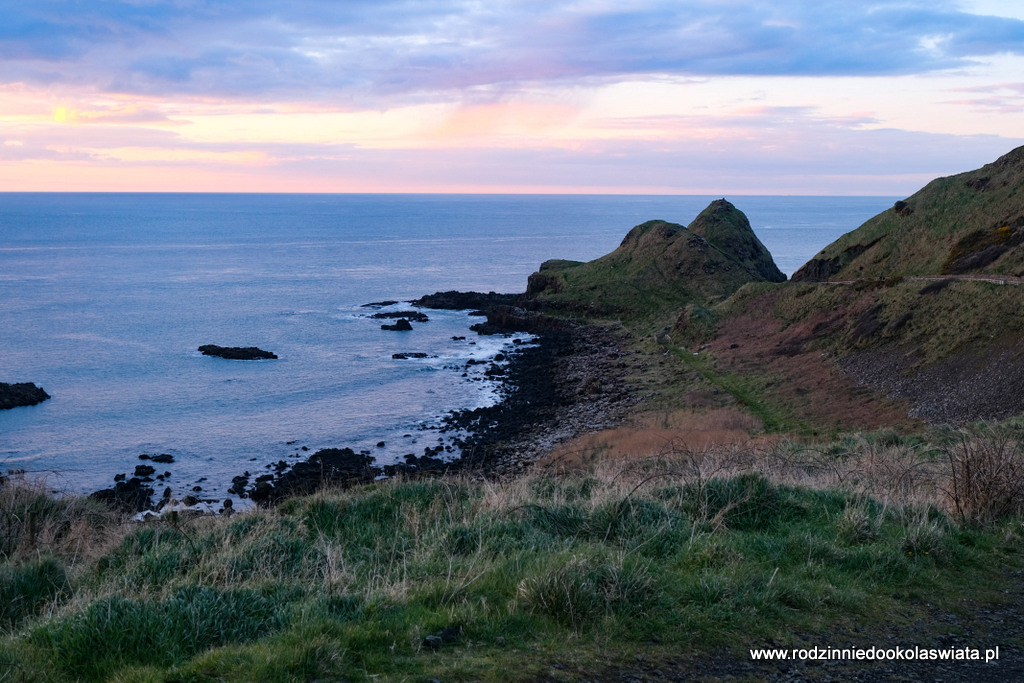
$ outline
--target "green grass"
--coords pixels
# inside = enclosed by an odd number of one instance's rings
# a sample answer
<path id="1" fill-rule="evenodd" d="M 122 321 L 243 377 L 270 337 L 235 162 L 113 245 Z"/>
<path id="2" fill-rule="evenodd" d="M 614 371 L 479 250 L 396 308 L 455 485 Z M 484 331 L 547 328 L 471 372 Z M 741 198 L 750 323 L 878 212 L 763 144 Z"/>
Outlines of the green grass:
<path id="1" fill-rule="evenodd" d="M 638 651 L 713 651 L 798 631 L 822 631 L 838 620 L 877 622 L 893 611 L 912 616 L 923 608 L 899 596 L 927 594 L 934 603 L 951 602 L 972 588 L 997 582 L 1004 565 L 1019 566 L 1020 522 L 1006 519 L 986 526 L 960 526 L 932 505 L 881 503 L 852 490 L 805 488 L 782 483 L 775 474 L 707 468 L 702 475 L 672 459 L 612 472 L 606 469 L 559 477 L 535 475 L 501 483 L 458 480 L 390 481 L 288 501 L 278 508 L 221 518 L 135 524 L 89 562 L 73 562 L 68 554 L 5 560 L 0 577 L 7 612 L 1 625 L 0 662 L 19 680 L 400 680 L 526 680 L 548 674 L 552 661 L 584 670 L 594 662 L 625 662 Z M 911 448 L 904 437 L 879 433 L 831 448 L 835 463 L 850 461 L 850 448 Z M 795 448 L 792 467 L 806 468 Z M 444 635 L 432 646 L 426 636 Z"/>
<path id="2" fill-rule="evenodd" d="M 910 212 L 903 215 L 891 210 L 879 214 L 824 249 L 820 256 L 825 259 L 840 258 L 843 268 L 833 279 L 872 278 L 913 275 L 937 275 L 958 258 L 979 250 L 1001 237 L 993 232 L 1004 228 L 1024 211 L 1024 193 L 1019 192 L 1022 183 L 1021 152 L 1018 148 L 999 161 L 978 170 L 934 180 L 905 201 Z M 999 259 L 976 270 L 982 272 L 1013 274 L 1018 272 L 1024 262 L 1024 251 L 1018 246 Z M 853 245 L 875 245 L 860 256 L 851 260 L 844 252 Z M 971 185 L 979 181 L 987 183 L 982 191 Z M 1013 228 L 1019 235 L 1020 225 Z"/>
<path id="3" fill-rule="evenodd" d="M 917 351 L 918 364 L 927 365 L 968 349 L 985 347 L 1004 335 L 1024 334 L 1024 320 L 1019 314 L 1021 292 L 1019 287 L 983 282 L 955 281 L 935 292 L 929 292 L 931 281 L 903 280 L 866 282 L 858 285 L 803 283 L 791 283 L 771 289 L 762 285 L 748 285 L 717 308 L 716 313 L 721 317 L 746 312 L 771 315 L 787 327 L 816 316 L 833 316 L 839 321 L 815 336 L 815 348 L 842 355 L 858 349 L 892 344 Z M 878 327 L 868 337 L 858 336 L 858 324 L 871 308 L 877 308 Z"/>

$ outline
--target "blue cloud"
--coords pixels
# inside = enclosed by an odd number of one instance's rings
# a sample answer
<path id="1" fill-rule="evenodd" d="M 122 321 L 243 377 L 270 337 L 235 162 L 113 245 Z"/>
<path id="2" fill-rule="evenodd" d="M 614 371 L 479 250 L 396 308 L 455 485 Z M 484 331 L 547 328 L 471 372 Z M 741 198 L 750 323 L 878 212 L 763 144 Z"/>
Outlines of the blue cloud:
<path id="1" fill-rule="evenodd" d="M 716 75 L 884 75 L 926 72 L 962 66 L 977 58 L 998 53 L 1024 54 L 1024 20 L 967 14 L 950 0 L 849 2 L 845 0 L 752 2 L 659 0 L 592 10 L 571 2 L 471 2 L 467 0 L 311 0 L 234 2 L 229 0 L 154 1 L 96 0 L 86 3 L 64 0 L 0 1 L 5 6 L 0 34 L 0 59 L 4 59 L 3 81 L 60 81 L 110 90 L 360 100 L 556 79 L 615 79 L 647 74 Z"/>

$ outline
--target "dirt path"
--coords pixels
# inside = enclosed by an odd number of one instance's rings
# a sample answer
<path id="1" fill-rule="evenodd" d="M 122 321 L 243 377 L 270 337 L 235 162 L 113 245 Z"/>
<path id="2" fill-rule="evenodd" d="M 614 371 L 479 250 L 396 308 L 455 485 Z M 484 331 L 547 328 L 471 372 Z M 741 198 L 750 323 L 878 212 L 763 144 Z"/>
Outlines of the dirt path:
<path id="1" fill-rule="evenodd" d="M 937 275 L 909 276 L 904 279 L 915 281 L 936 281 L 949 280 L 968 281 L 987 282 L 1000 285 L 1011 285 L 1013 286 L 1024 285 L 1024 278 L 1014 276 L 1002 275 L 951 275 Z M 818 284 L 843 284 L 852 285 L 866 281 L 856 279 L 854 280 L 831 280 L 818 282 Z"/>

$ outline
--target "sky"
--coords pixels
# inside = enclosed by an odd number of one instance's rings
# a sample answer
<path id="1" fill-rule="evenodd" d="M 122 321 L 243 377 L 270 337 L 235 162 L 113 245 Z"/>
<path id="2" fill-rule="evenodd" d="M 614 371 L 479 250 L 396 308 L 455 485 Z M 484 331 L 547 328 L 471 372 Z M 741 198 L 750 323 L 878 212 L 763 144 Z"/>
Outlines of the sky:
<path id="1" fill-rule="evenodd" d="M 680 194 L 908 195 L 936 177 L 975 169 L 1024 143 L 1024 2 L 1014 0 L 247 0 L 0 0 L 0 191 L 436 192 Z"/>

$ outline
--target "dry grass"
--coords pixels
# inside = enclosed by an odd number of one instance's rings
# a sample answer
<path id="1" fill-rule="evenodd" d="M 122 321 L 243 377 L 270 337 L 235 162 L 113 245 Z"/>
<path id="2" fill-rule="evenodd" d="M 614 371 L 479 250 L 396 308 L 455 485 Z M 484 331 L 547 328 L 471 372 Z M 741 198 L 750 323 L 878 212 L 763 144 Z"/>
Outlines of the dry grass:
<path id="1" fill-rule="evenodd" d="M 990 430 L 982 435 L 959 434 L 956 441 L 943 449 L 948 467 L 948 477 L 942 488 L 949 506 L 962 522 L 982 524 L 1024 512 L 1024 453 L 1019 442 L 1012 439 L 1006 434 Z"/>
<path id="2" fill-rule="evenodd" d="M 539 468 L 561 472 L 569 471 L 603 459 L 622 460 L 646 459 L 652 454 L 692 449 L 702 450 L 734 444 L 768 443 L 771 437 L 752 438 L 751 434 L 760 430 L 762 426 L 756 418 L 733 405 L 700 411 L 686 409 L 672 412 L 648 413 L 639 414 L 627 425 L 583 435 L 558 446 L 550 455 L 539 462 Z"/>
<path id="3" fill-rule="evenodd" d="M 963 522 L 983 524 L 1024 512 L 1024 449 L 1014 436 L 995 427 L 956 431 L 953 436 L 937 434 L 933 440 L 905 439 L 893 433 L 853 436 L 836 443 L 811 445 L 777 439 L 753 438 L 739 428 L 740 411 L 721 409 L 707 413 L 711 419 L 700 425 L 696 413 L 675 413 L 647 430 L 636 425 L 603 432 L 574 441 L 540 463 L 539 471 L 586 473 L 602 481 L 615 481 L 626 487 L 653 480 L 696 483 L 750 473 L 761 474 L 773 483 L 813 489 L 847 491 L 892 507 L 934 508 L 944 510 Z M 656 420 L 651 416 L 645 416 L 648 425 Z"/>
<path id="4" fill-rule="evenodd" d="M 111 511 L 101 504 L 80 496 L 54 497 L 42 482 L 31 481 L 18 474 L 0 478 L 0 560 L 22 561 L 33 557 L 52 556 L 59 557 L 70 568 L 90 563 L 123 538 L 130 525 L 124 516 Z"/>
<path id="5" fill-rule="evenodd" d="M 288 500 L 273 510 L 252 510 L 235 516 L 125 523 L 99 514 L 84 501 L 50 501 L 54 532 L 30 531 L 26 513 L 11 515 L 18 556 L 0 561 L 0 665 L 20 665 L 27 680 L 134 680 L 143 677 L 183 680 L 359 680 L 379 675 L 396 680 L 422 680 L 441 674 L 455 680 L 540 679 L 546 661 L 626 658 L 655 640 L 672 650 L 827 628 L 830 619 L 877 619 L 914 606 L 898 596 L 928 589 L 930 599 L 960 599 L 964 588 L 1002 574 L 1004 554 L 1020 544 L 1020 521 L 961 529 L 936 507 L 949 507 L 950 457 L 959 446 L 949 433 L 932 433 L 932 445 L 890 432 L 865 435 L 814 448 L 781 440 L 693 446 L 671 439 L 646 454 L 638 447 L 629 458 L 596 455 L 570 472 L 538 467 L 518 478 L 484 481 L 462 478 L 390 480 Z M 58 527 L 75 510 L 108 551 L 88 562 Z M 44 500 L 19 484 L 0 492 L 8 512 L 43 504 Z M 670 414 L 652 422 L 665 431 L 696 426 L 693 415 Z M 431 652 L 426 637 L 456 631 L 457 641 Z M 704 424 L 709 431 L 738 424 L 723 411 Z M 990 433 L 965 433 L 962 442 L 984 451 Z M 79 562 L 79 570 L 70 573 L 54 552 Z"/>

